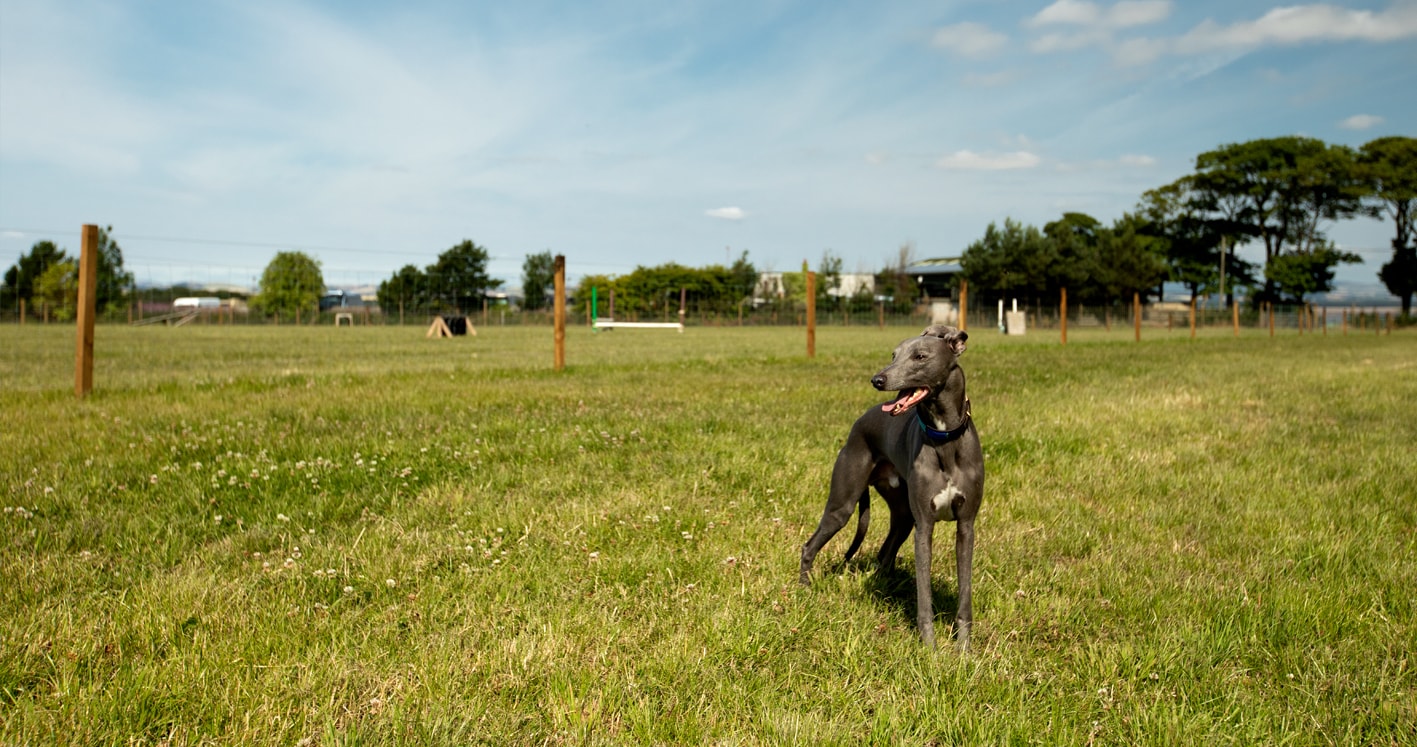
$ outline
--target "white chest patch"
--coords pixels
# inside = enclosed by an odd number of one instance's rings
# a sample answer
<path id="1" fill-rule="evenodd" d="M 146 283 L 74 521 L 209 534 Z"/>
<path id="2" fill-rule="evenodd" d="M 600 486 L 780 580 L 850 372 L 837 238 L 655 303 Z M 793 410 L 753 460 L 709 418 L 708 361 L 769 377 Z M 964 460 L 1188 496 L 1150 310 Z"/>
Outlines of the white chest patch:
<path id="1" fill-rule="evenodd" d="M 937 493 L 931 500 L 931 504 L 934 511 L 936 521 L 950 521 L 954 520 L 953 504 L 956 499 L 963 496 L 963 492 L 951 483 Z"/>

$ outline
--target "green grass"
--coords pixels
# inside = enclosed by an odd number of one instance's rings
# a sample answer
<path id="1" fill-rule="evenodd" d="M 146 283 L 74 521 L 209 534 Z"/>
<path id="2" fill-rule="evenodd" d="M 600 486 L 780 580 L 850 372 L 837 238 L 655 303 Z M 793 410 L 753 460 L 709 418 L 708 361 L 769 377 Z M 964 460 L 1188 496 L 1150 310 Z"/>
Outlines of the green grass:
<path id="1" fill-rule="evenodd" d="M 73 328 L 0 327 L 0 609 L 0 744 L 1276 744 L 1411 744 L 1417 741 L 1417 340 L 1409 333 L 1317 337 L 1209 330 L 1193 342 L 1184 333 L 1072 330 L 1066 349 L 1049 332 L 1017 342 L 980 329 L 963 359 L 989 471 L 976 559 L 974 651 L 922 650 L 913 625 L 910 542 L 894 574 L 840 562 L 849 530 L 825 548 L 812 586 L 796 585 L 798 550 L 819 519 L 834 454 L 855 416 L 882 398 L 867 382 L 909 328 L 822 328 L 809 362 L 801 329 L 569 332 L 567 372 L 552 372 L 549 328 L 483 328 L 476 339 L 425 341 L 417 328 L 99 328 L 95 394 L 81 403 L 72 396 Z M 934 573 L 939 621 L 948 626 L 955 598 L 950 531 L 940 531 Z M 881 541 L 886 523 L 879 512 L 865 554 Z"/>

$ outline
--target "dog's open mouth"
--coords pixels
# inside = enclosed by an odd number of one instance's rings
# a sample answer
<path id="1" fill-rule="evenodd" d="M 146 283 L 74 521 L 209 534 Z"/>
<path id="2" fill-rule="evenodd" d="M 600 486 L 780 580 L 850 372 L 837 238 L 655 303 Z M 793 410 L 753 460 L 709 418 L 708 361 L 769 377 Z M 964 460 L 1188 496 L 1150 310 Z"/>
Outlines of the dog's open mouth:
<path id="1" fill-rule="evenodd" d="M 897 399 L 882 406 L 882 410 L 893 416 L 897 416 L 905 412 L 925 398 L 929 393 L 929 389 L 924 387 L 901 390 Z"/>

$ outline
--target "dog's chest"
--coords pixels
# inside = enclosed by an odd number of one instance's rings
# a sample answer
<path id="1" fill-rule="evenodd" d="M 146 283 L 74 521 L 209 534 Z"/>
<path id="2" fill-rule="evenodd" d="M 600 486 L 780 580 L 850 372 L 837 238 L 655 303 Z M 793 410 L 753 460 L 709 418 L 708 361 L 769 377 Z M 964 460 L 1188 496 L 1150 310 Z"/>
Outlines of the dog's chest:
<path id="1" fill-rule="evenodd" d="M 950 479 L 931 499 L 931 506 L 934 512 L 936 521 L 951 521 L 955 520 L 954 511 L 954 505 L 957 500 L 963 498 L 963 491 Z"/>

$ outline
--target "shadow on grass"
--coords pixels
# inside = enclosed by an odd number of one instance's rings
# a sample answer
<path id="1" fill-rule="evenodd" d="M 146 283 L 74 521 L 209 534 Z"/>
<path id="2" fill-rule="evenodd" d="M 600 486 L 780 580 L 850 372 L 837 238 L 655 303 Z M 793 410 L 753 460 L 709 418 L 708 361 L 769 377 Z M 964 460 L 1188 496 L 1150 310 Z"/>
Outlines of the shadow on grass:
<path id="1" fill-rule="evenodd" d="M 878 569 L 874 556 L 863 553 L 849 561 L 836 561 L 825 569 L 828 574 L 847 574 L 863 578 L 865 591 L 875 602 L 899 614 L 904 624 L 914 626 L 918 609 L 915 589 L 914 566 L 898 563 L 890 568 Z M 944 591 L 932 576 L 931 591 L 936 624 L 953 627 L 956 619 L 958 608 L 957 589 L 952 585 Z"/>

